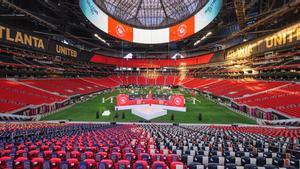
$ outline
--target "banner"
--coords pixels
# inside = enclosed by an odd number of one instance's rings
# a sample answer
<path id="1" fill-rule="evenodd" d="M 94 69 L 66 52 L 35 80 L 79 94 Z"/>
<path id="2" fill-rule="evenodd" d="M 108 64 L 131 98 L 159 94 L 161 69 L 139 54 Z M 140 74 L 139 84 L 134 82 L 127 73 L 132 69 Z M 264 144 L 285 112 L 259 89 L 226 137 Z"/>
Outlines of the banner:
<path id="1" fill-rule="evenodd" d="M 1 43 L 6 43 L 24 47 L 28 48 L 32 48 L 38 50 L 47 51 L 48 43 L 47 44 L 48 40 L 40 36 L 15 29 L 15 28 L 8 27 L 3 25 L 0 25 L 0 37 Z"/>
<path id="2" fill-rule="evenodd" d="M 194 34 L 195 30 L 195 25 L 194 16 L 191 17 L 185 21 L 177 25 L 170 27 L 170 41 L 177 41 L 185 38 Z"/>
<path id="3" fill-rule="evenodd" d="M 109 34 L 117 38 L 128 41 L 132 42 L 133 40 L 133 28 L 121 23 L 110 17 L 108 17 L 108 34 Z"/>
<path id="4" fill-rule="evenodd" d="M 185 103 L 184 98 L 184 96 L 180 95 L 173 95 L 171 98 L 170 106 L 175 106 L 184 107 Z"/>
<path id="5" fill-rule="evenodd" d="M 247 42 L 227 50 L 225 56 L 226 60 L 246 58 L 256 54 L 260 54 L 269 51 L 275 50 L 290 45 L 294 45 L 298 43 L 300 43 L 300 23 L 297 23 L 273 34 Z"/>
<path id="6" fill-rule="evenodd" d="M 121 106 L 128 105 L 129 100 L 129 96 L 126 94 L 121 94 L 117 95 L 117 106 Z"/>
<path id="7" fill-rule="evenodd" d="M 79 56 L 80 52 L 79 50 L 71 46 L 63 44 L 63 43 L 58 42 L 54 41 L 50 41 L 49 44 L 48 51 L 57 55 L 66 56 L 74 58 L 77 58 Z"/>
<path id="8" fill-rule="evenodd" d="M 187 58 L 177 59 L 178 60 L 170 59 L 130 59 L 128 60 L 121 58 L 112 57 L 100 55 L 94 55 L 91 59 L 90 61 L 96 63 L 106 64 L 111 65 L 115 65 L 120 67 L 124 67 L 145 68 L 155 68 L 168 67 L 187 66 L 205 64 L 210 62 L 214 55 L 214 53 L 210 53 L 210 54 L 201 55 Z"/>
<path id="9" fill-rule="evenodd" d="M 53 40 L 44 37 L 36 34 L 32 32 L 29 32 L 12 27 L 8 26 L 5 26 L 0 24 L 0 39 L 1 43 L 5 44 L 9 44 L 11 46 L 18 46 L 18 47 L 30 49 L 35 50 L 42 51 L 46 53 L 50 53 L 56 55 L 65 56 L 69 57 L 76 58 L 80 55 L 81 51 L 78 49 L 69 45 Z"/>
<path id="10" fill-rule="evenodd" d="M 184 107 L 185 105 L 185 101 L 184 96 L 180 95 L 172 95 L 170 99 L 168 100 L 161 99 L 152 97 L 152 94 L 149 93 L 147 98 L 143 99 L 139 98 L 133 99 L 129 99 L 129 95 L 125 94 L 121 94 L 117 95 L 117 106 L 125 106 L 132 105 L 145 104 L 149 104 L 150 106 L 153 104 L 158 104 L 168 106 Z"/>

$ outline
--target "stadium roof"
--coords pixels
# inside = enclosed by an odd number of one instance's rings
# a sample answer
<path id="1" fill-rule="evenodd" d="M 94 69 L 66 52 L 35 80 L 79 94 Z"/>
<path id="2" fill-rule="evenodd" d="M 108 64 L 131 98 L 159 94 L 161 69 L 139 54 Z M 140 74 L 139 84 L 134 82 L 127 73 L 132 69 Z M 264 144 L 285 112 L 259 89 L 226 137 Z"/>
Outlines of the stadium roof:
<path id="1" fill-rule="evenodd" d="M 12 0 L 2 0 L 0 11 L 0 19 L 2 24 L 14 26 L 20 29 L 30 31 L 52 39 L 64 42 L 79 48 L 106 55 L 110 55 L 122 57 L 131 52 L 135 58 L 171 58 L 175 53 L 179 53 L 187 57 L 196 53 L 205 53 L 224 49 L 252 39 L 266 35 L 297 21 L 300 17 L 300 5 L 299 0 L 288 0 L 284 1 L 272 0 L 246 0 L 245 3 L 239 4 L 240 0 L 223 0 L 222 10 L 218 15 L 207 27 L 190 37 L 179 41 L 162 44 L 147 45 L 128 42 L 110 36 L 106 33 L 101 31 L 87 20 L 79 6 L 79 0 L 49 0 L 45 1 L 35 0 L 26 1 Z M 134 2 L 147 3 L 149 4 L 150 0 L 104 0 L 100 0 L 112 4 L 123 4 L 122 10 L 128 13 L 122 18 L 129 21 L 137 19 L 130 19 L 132 14 L 140 11 L 140 16 L 141 23 L 150 23 L 152 27 L 156 26 L 159 27 L 164 24 L 159 24 L 160 18 L 152 17 L 151 22 L 142 19 L 160 13 L 163 6 L 169 9 L 169 15 L 164 14 L 165 19 L 173 17 L 174 20 L 170 19 L 175 24 L 181 20 L 185 20 L 185 16 L 192 14 L 202 9 L 199 0 L 151 0 L 155 3 L 147 7 L 147 5 L 138 7 L 126 8 L 126 4 L 134 4 Z M 176 4 L 177 8 L 170 4 L 175 3 L 187 6 L 196 6 L 198 7 L 183 8 Z M 106 4 L 107 9 L 113 14 L 112 7 Z M 148 13 L 141 13 L 146 8 L 151 8 Z M 175 15 L 181 10 L 187 13 Z M 154 4 L 161 7 L 161 8 L 153 8 Z M 201 0 L 203 6 L 207 1 Z M 163 2 L 168 5 L 162 6 Z M 210 36 L 205 35 L 211 32 Z M 172 16 L 172 12 L 176 13 Z M 105 13 L 113 15 L 107 12 Z M 120 21 L 124 22 L 119 18 Z"/>
<path id="2" fill-rule="evenodd" d="M 105 12 L 116 19 L 125 23 L 136 27 L 145 28 L 159 28 L 164 27 L 181 22 L 191 16 L 207 3 L 207 0 L 95 0 L 98 6 Z"/>

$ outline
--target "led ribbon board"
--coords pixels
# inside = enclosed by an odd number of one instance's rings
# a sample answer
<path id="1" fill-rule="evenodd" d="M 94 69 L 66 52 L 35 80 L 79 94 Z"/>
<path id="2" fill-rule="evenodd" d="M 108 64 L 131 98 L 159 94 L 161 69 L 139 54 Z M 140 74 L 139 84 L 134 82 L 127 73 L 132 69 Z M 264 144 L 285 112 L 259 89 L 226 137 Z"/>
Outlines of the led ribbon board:
<path id="1" fill-rule="evenodd" d="M 104 32 L 114 37 L 127 41 L 136 43 L 149 44 L 156 44 L 172 42 L 181 40 L 190 36 L 198 32 L 204 28 L 213 21 L 220 11 L 222 6 L 222 0 L 209 0 L 205 6 L 197 13 L 186 20 L 176 25 L 170 27 L 159 29 L 144 29 L 132 27 L 128 25 L 122 23 L 116 20 L 109 16 L 104 12 L 95 4 L 93 0 L 80 0 L 80 7 L 83 13 L 90 22 L 95 26 Z"/>

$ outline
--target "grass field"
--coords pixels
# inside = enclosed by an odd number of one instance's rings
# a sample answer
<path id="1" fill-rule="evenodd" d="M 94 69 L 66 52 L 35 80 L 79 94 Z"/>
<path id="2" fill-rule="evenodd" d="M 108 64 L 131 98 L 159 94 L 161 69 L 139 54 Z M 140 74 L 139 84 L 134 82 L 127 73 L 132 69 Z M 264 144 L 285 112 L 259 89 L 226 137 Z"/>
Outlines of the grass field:
<path id="1" fill-rule="evenodd" d="M 144 119 L 134 115 L 129 111 L 118 111 L 118 118 L 115 118 L 115 114 L 114 107 L 116 103 L 116 98 L 113 99 L 113 103 L 110 103 L 109 97 L 114 96 L 121 92 L 121 93 L 130 92 L 125 89 L 120 89 L 112 92 L 104 93 L 90 100 L 83 103 L 79 103 L 69 108 L 48 116 L 41 120 L 61 120 L 84 121 L 91 121 L 114 122 L 134 122 L 139 121 Z M 244 123 L 251 124 L 255 124 L 255 121 L 232 111 L 211 101 L 207 99 L 201 95 L 197 95 L 194 97 L 198 100 L 195 105 L 190 101 L 186 101 L 187 112 L 182 112 L 168 111 L 167 115 L 152 120 L 152 122 L 158 122 L 181 123 L 200 123 L 221 124 Z M 151 93 L 162 93 L 166 92 L 171 93 L 179 93 L 184 94 L 186 98 L 192 97 L 188 91 L 174 89 L 166 91 L 157 89 L 153 89 Z M 100 118 L 96 120 L 96 113 L 98 110 L 101 114 L 105 110 L 111 110 L 111 115 L 107 117 L 100 116 Z M 150 90 L 148 88 L 144 88 L 139 90 L 139 92 L 146 93 Z M 202 120 L 198 121 L 199 111 L 202 115 Z M 104 103 L 102 103 L 103 96 L 107 101 Z M 125 115 L 125 119 L 122 118 L 122 113 L 126 114 Z M 172 122 L 171 117 L 174 113 L 174 119 Z"/>

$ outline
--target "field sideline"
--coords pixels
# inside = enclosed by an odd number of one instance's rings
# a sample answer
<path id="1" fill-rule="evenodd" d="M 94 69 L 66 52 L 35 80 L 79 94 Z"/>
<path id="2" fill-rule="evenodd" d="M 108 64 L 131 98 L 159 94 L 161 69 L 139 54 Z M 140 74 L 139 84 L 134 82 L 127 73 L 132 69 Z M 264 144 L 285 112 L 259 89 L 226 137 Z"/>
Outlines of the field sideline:
<path id="1" fill-rule="evenodd" d="M 113 99 L 113 103 L 110 103 L 110 99 L 107 99 L 112 96 L 115 96 L 119 93 L 128 93 L 129 91 L 125 89 L 118 89 L 111 92 L 103 93 L 94 98 L 83 103 L 79 103 L 69 108 L 48 116 L 41 120 L 63 120 L 82 121 L 117 122 L 135 122 L 144 120 L 138 116 L 132 115 L 130 111 L 118 111 L 118 118 L 115 118 L 116 112 L 114 111 L 114 107 L 116 103 L 116 98 Z M 255 121 L 232 111 L 207 99 L 199 94 L 194 97 L 198 100 L 195 105 L 190 101 L 186 101 L 187 112 L 182 112 L 168 111 L 167 115 L 152 120 L 152 122 L 184 123 L 199 123 L 222 124 L 242 123 L 251 124 L 256 124 Z M 152 93 L 179 93 L 184 94 L 187 99 L 193 96 L 187 91 L 175 89 L 166 91 L 161 89 L 152 89 Z M 96 112 L 98 111 L 101 113 L 106 110 L 111 110 L 111 115 L 107 117 L 102 117 L 101 114 L 99 119 L 96 119 Z M 146 94 L 149 90 L 149 88 L 142 88 L 138 91 Z M 199 122 L 199 111 L 202 115 L 202 120 Z M 103 96 L 106 100 L 107 98 L 106 102 L 102 104 L 102 100 Z M 173 113 L 174 115 L 174 120 L 170 120 Z M 125 116 L 123 120 L 122 116 L 123 112 Z"/>

